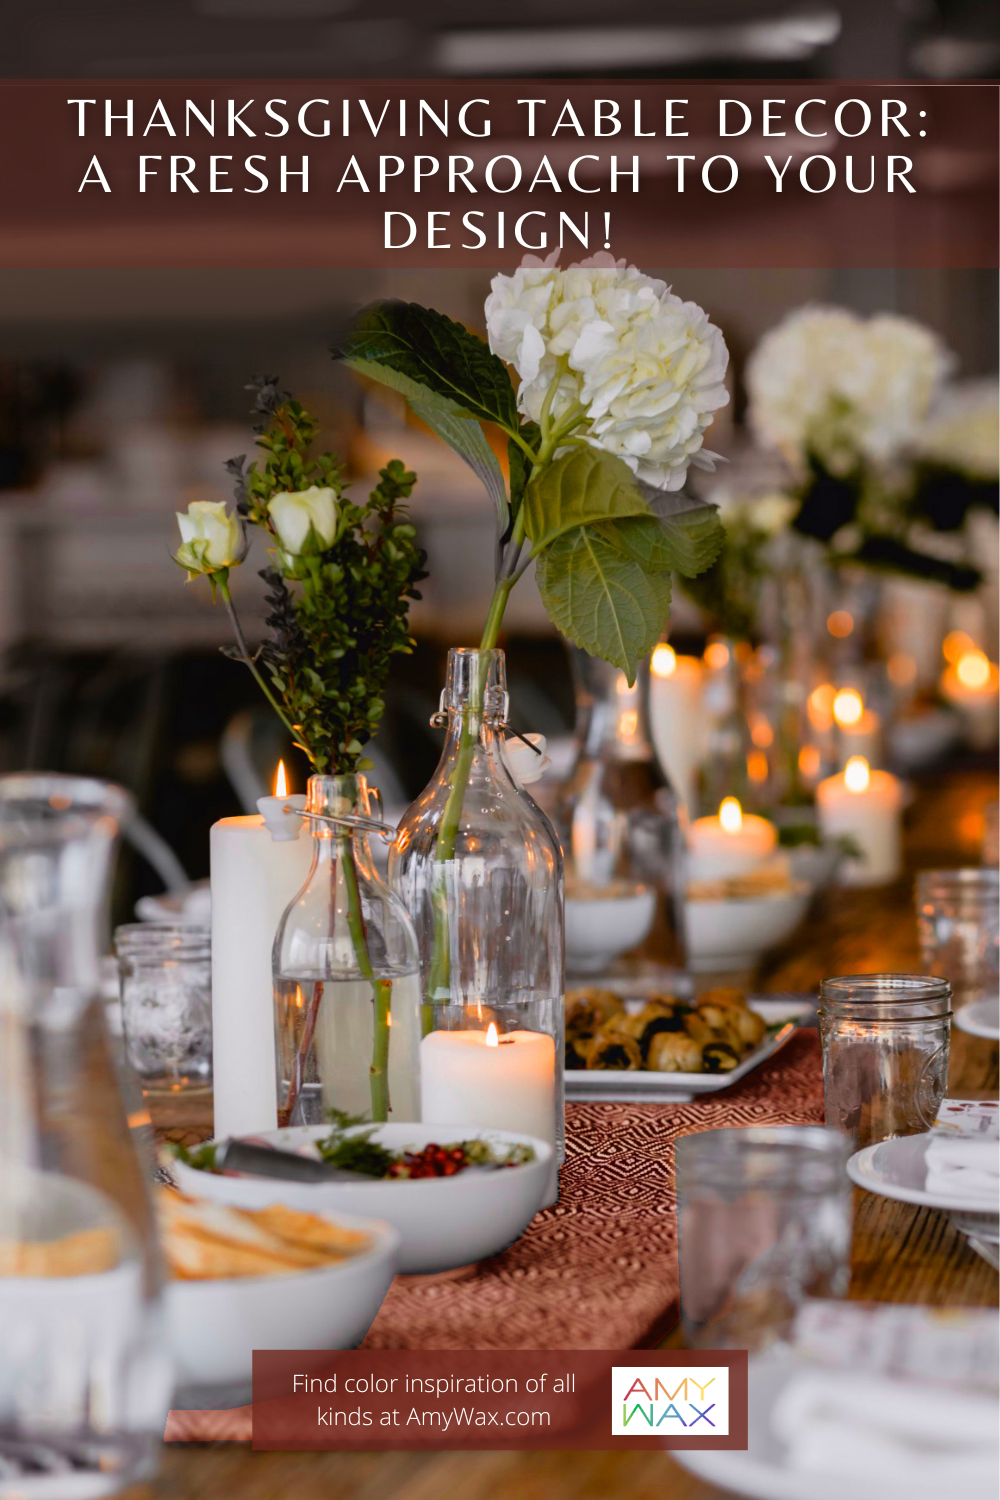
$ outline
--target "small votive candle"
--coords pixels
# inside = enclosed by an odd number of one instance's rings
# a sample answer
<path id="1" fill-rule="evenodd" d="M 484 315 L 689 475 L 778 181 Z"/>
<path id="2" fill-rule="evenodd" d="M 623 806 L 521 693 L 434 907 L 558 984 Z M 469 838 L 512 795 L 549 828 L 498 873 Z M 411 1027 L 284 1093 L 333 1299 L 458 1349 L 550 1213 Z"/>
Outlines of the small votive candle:
<path id="1" fill-rule="evenodd" d="M 963 652 L 945 671 L 941 680 L 941 693 L 961 716 L 969 743 L 976 749 L 985 749 L 996 742 L 998 730 L 998 706 L 1000 702 L 1000 668 L 989 660 L 985 653 L 973 647 Z"/>
<path id="2" fill-rule="evenodd" d="M 858 851 L 843 862 L 840 874 L 841 883 L 855 885 L 874 885 L 891 882 L 899 876 L 901 862 L 901 820 L 902 790 L 898 779 L 886 771 L 872 770 L 864 756 L 850 758 L 843 772 L 821 781 L 816 792 L 819 827 L 824 839 L 849 838 Z"/>

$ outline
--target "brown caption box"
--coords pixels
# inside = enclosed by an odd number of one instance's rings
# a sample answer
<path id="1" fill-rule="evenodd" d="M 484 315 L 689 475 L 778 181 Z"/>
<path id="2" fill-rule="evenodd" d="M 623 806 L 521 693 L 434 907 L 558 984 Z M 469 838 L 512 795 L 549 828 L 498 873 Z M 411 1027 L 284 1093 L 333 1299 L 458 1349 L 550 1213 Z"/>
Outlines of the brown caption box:
<path id="1" fill-rule="evenodd" d="M 0 83 L 0 128 L 9 146 L 0 163 L 5 212 L 0 231 L 0 266 L 226 266 L 421 267 L 517 264 L 527 249 L 546 253 L 563 242 L 565 262 L 605 248 L 648 266 L 994 267 L 998 264 L 998 91 L 996 85 L 813 80 L 808 82 L 554 81 L 75 80 Z M 483 190 L 483 173 L 491 157 L 515 156 L 523 169 L 522 184 L 508 192 Z M 399 100 L 405 100 L 411 126 L 422 98 L 449 126 L 399 134 Z M 386 248 L 385 211 L 411 214 L 417 231 L 406 248 Z M 594 116 L 597 99 L 616 101 L 622 122 L 620 135 L 596 137 Z M 133 103 L 134 135 L 104 134 L 104 100 L 119 114 Z M 911 159 L 913 192 L 886 189 L 891 157 Z M 886 98 L 905 102 L 907 135 L 881 127 Z M 185 100 L 218 119 L 213 137 L 199 126 L 184 134 Z M 475 194 L 459 183 L 448 193 L 448 156 L 467 158 Z M 473 99 L 469 122 L 490 118 L 489 138 L 469 137 L 456 128 L 460 110 Z M 194 160 L 188 187 L 170 193 L 170 157 Z M 563 185 L 526 190 L 544 154 Z M 611 191 L 609 161 L 615 155 L 624 174 L 638 158 L 640 191 L 634 194 L 625 174 Z M 748 131 L 719 138 L 719 108 L 725 98 L 734 126 L 749 112 Z M 442 168 L 414 190 L 414 157 L 441 158 Z M 353 154 L 371 189 L 338 188 Z M 379 159 L 398 154 L 404 166 L 379 193 Z M 80 185 L 95 155 L 112 191 Z M 553 128 L 568 100 L 587 134 Z M 279 137 L 266 110 L 267 100 L 279 100 L 290 129 Z M 308 194 L 292 174 L 280 193 L 281 158 L 289 175 L 299 171 L 308 155 Z M 158 156 L 144 193 L 139 191 L 139 157 Z M 91 98 L 84 139 L 78 135 L 78 109 L 66 101 Z M 330 136 L 309 135 L 298 127 L 298 111 L 311 100 L 304 124 L 315 133 L 329 117 Z M 536 136 L 526 138 L 527 98 L 538 99 Z M 562 214 L 588 229 L 586 247 L 560 224 Z M 466 211 L 477 215 L 484 244 L 461 226 Z M 683 194 L 669 156 L 687 155 Z M 676 128 L 688 134 L 666 135 L 666 101 L 673 99 Z M 362 98 L 380 125 L 376 138 L 363 125 Z M 242 123 L 227 134 L 228 100 L 235 100 Z M 783 134 L 764 135 L 765 101 Z M 566 186 L 570 162 L 590 156 L 576 167 L 580 193 Z M 728 155 L 738 167 L 737 186 L 727 193 Z M 854 183 L 871 191 L 848 191 L 847 157 L 854 161 Z M 834 165 L 834 188 L 819 193 L 828 171 L 823 155 Z M 211 156 L 217 156 L 217 186 L 233 191 L 211 193 Z M 785 171 L 779 194 L 766 156 Z M 175 134 L 153 118 L 159 101 Z M 250 170 L 248 156 L 269 182 L 265 191 Z M 807 101 L 802 130 L 795 130 L 794 111 Z M 863 104 L 871 111 L 872 127 L 862 135 Z M 506 167 L 495 179 L 503 190 L 514 169 Z M 840 104 L 846 136 L 833 132 Z M 447 214 L 431 232 L 427 213 Z M 345 100 L 351 134 L 341 134 Z M 700 169 L 715 155 L 706 185 Z M 802 163 L 816 156 L 802 183 Z M 524 214 L 523 243 L 514 228 Z"/>
<path id="2" fill-rule="evenodd" d="M 523 1350 L 519 1351 L 358 1351 L 341 1352 L 255 1351 L 253 1358 L 252 1446 L 259 1450 L 508 1449 L 602 1450 L 637 1449 L 745 1449 L 747 1445 L 747 1352 Z M 612 1370 L 626 1366 L 643 1385 L 629 1400 L 629 1432 L 620 1436 L 612 1434 L 612 1410 L 622 1406 L 612 1392 Z M 728 1434 L 712 1429 L 712 1385 L 699 1389 L 718 1367 L 729 1369 Z M 474 1394 L 464 1387 L 471 1380 L 478 1385 Z"/>

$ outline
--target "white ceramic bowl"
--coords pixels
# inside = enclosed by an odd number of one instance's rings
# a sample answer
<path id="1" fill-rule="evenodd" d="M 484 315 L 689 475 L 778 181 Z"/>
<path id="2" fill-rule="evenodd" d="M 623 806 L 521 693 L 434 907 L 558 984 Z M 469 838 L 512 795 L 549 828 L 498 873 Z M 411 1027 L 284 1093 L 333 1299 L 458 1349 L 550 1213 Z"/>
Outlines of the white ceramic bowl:
<path id="1" fill-rule="evenodd" d="M 597 973 L 616 957 L 638 946 L 647 936 L 652 926 L 655 913 L 656 893 L 649 887 L 640 887 L 632 895 L 584 898 L 567 896 L 565 902 L 565 932 L 567 967 L 571 973 Z"/>
<path id="2" fill-rule="evenodd" d="M 253 1349 L 348 1349 L 359 1345 L 375 1318 L 395 1273 L 400 1237 L 389 1224 L 351 1217 L 338 1211 L 329 1215 L 343 1226 L 364 1231 L 372 1238 L 369 1250 L 335 1264 L 286 1275 L 168 1282 L 166 1292 L 169 1335 L 179 1386 L 197 1388 L 243 1386 L 251 1381 Z M 312 1212 L 328 1212 L 320 1205 L 311 1205 Z M 208 1174 L 191 1173 L 200 1179 Z"/>
<path id="3" fill-rule="evenodd" d="M 786 893 L 759 897 L 710 900 L 688 900 L 683 903 L 688 966 L 694 972 L 725 972 L 751 968 L 765 953 L 783 943 L 796 929 L 806 913 L 811 897 L 810 888 L 796 888 Z"/>
<path id="4" fill-rule="evenodd" d="M 372 1139 L 395 1150 L 460 1140 L 483 1139 L 498 1145 L 529 1143 L 535 1148 L 535 1160 L 519 1167 L 492 1171 L 468 1170 L 449 1178 L 317 1183 L 287 1182 L 263 1178 L 214 1175 L 178 1164 L 172 1168 L 183 1192 L 244 1208 L 261 1208 L 276 1202 L 300 1210 L 341 1215 L 354 1214 L 378 1218 L 393 1226 L 401 1240 L 397 1270 L 407 1273 L 431 1273 L 466 1265 L 499 1253 L 520 1236 L 546 1199 L 553 1147 L 549 1143 L 516 1133 L 465 1126 L 393 1123 L 377 1127 Z M 325 1125 L 264 1132 L 254 1137 L 288 1150 L 306 1150 L 329 1133 Z M 290 1342 L 283 1347 L 300 1347 Z"/>

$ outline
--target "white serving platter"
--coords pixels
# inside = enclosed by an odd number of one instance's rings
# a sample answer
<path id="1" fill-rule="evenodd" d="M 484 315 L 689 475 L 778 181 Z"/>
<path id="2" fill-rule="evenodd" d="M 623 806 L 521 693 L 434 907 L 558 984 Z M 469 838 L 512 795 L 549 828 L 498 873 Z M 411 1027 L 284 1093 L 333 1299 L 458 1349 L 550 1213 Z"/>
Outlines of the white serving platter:
<path id="1" fill-rule="evenodd" d="M 633 1071 L 568 1069 L 564 1071 L 565 1092 L 567 1100 L 629 1100 L 639 1102 L 688 1102 L 697 1096 L 714 1093 L 731 1086 L 777 1053 L 814 1009 L 814 1002 L 807 996 L 783 997 L 750 996 L 747 1003 L 774 1028 L 759 1046 L 743 1058 L 736 1068 L 727 1073 L 669 1073 L 639 1070 Z M 643 998 L 635 985 L 612 981 L 608 986 L 629 997 Z"/>
<path id="2" fill-rule="evenodd" d="M 996 1219 L 997 1211 L 990 1212 L 982 1197 L 938 1190 L 928 1193 L 926 1186 L 927 1171 L 925 1157 L 932 1133 L 928 1132 L 879 1142 L 863 1148 L 854 1154 L 847 1163 L 847 1174 L 857 1186 L 887 1198 L 913 1205 L 937 1209 L 953 1215 L 969 1214 Z"/>

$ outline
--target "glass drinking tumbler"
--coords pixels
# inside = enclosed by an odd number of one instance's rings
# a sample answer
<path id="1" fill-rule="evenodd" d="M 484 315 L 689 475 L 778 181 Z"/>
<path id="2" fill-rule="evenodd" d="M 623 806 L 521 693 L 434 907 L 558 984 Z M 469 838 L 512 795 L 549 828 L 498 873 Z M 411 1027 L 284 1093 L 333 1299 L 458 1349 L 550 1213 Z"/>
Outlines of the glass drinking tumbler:
<path id="1" fill-rule="evenodd" d="M 758 1349 L 787 1335 L 804 1297 L 842 1297 L 848 1285 L 851 1226 L 851 1193 L 844 1166 L 851 1149 L 843 1137 L 821 1125 L 714 1130 L 680 1138 L 675 1147 L 678 1205 L 681 1314 L 686 1341 L 691 1347 Z"/>
<path id="2" fill-rule="evenodd" d="M 210 1087 L 212 1076 L 211 954 L 209 929 L 194 926 L 139 923 L 119 927 L 115 933 L 115 950 L 118 958 L 123 1029 L 127 1056 L 146 1093 L 165 1094 Z"/>
<path id="3" fill-rule="evenodd" d="M 819 1016 L 823 1061 L 826 1124 L 854 1139 L 855 1149 L 890 1138 L 929 1131 L 946 1092 L 951 1022 L 951 988 L 946 980 L 929 976 L 878 974 L 830 978 L 821 985 Z"/>
<path id="4" fill-rule="evenodd" d="M 916 884 L 917 918 L 922 967 L 930 974 L 944 978 L 951 983 L 954 1010 L 983 999 L 1000 996 L 1000 871 L 986 866 L 956 870 L 919 872 Z"/>

